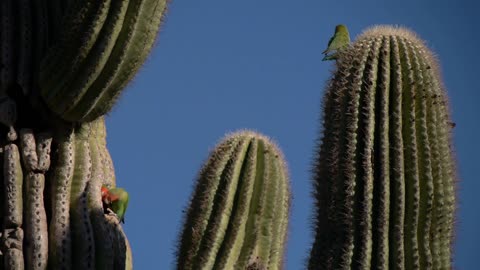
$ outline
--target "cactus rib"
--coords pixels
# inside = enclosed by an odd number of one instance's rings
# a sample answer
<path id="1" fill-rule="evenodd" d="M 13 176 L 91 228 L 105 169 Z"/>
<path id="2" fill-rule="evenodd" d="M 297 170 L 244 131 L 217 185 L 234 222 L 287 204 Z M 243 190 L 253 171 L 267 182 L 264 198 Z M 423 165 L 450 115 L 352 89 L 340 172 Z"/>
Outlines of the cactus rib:
<path id="1" fill-rule="evenodd" d="M 12 269 L 24 269 L 23 242 L 24 233 L 22 228 L 23 222 L 23 197 L 22 193 L 23 187 L 23 173 L 21 168 L 20 155 L 18 148 L 15 144 L 11 143 L 4 146 L 4 157 L 3 172 L 5 198 L 4 205 L 4 221 L 2 236 L 2 245 L 5 255 L 4 254 L 5 267 L 7 270 Z"/>

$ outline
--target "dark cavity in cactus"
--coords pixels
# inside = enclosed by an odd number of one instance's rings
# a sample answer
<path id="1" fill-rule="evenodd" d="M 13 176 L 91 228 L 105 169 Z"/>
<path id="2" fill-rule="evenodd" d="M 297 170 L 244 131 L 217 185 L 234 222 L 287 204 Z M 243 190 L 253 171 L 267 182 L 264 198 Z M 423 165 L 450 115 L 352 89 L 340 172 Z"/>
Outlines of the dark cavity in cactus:
<path id="1" fill-rule="evenodd" d="M 437 61 L 422 41 L 406 29 L 380 26 L 369 29 L 347 48 L 339 53 L 336 70 L 329 84 L 324 98 L 323 135 L 316 157 L 314 183 L 317 208 L 314 226 L 316 237 L 310 254 L 309 269 L 451 269 L 455 201 L 455 169 L 451 145 L 451 124 L 446 93 L 441 81 Z"/>
<path id="2" fill-rule="evenodd" d="M 290 199 L 290 191 L 286 165 L 282 154 L 276 145 L 264 136 L 250 131 L 243 131 L 227 136 L 213 151 L 199 174 L 195 190 L 188 209 L 177 253 L 177 269 L 281 269 L 283 265 L 283 257 L 288 223 Z"/>

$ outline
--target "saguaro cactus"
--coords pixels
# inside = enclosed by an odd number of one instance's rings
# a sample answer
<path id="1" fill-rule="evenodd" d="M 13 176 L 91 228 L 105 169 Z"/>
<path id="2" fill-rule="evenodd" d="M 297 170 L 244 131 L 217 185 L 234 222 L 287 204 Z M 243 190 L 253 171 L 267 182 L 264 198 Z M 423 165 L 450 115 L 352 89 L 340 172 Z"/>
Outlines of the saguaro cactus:
<path id="1" fill-rule="evenodd" d="M 117 219 L 104 213 L 100 190 L 102 185 L 114 187 L 115 181 L 113 165 L 106 144 L 106 134 L 103 115 L 110 110 L 119 94 L 144 61 L 153 44 L 166 8 L 166 0 L 123 0 L 115 1 L 67 0 L 63 1 L 45 0 L 32 1 L 2 0 L 0 4 L 0 158 L 3 162 L 0 173 L 0 224 L 1 228 L 0 255 L 0 269 L 73 269 L 131 269 L 132 257 L 128 242 Z"/>
<path id="2" fill-rule="evenodd" d="M 455 176 L 450 137 L 451 125 L 447 103 L 447 97 L 441 81 L 437 61 L 422 41 L 407 29 L 382 26 L 368 29 L 348 48 L 340 52 L 336 70 L 330 82 L 324 99 L 323 134 L 315 168 L 315 195 L 317 206 L 315 221 L 316 238 L 310 256 L 309 269 L 450 269 L 455 203 Z"/>
<path id="3" fill-rule="evenodd" d="M 227 136 L 213 151 L 199 174 L 195 190 L 190 204 L 181 236 L 177 259 L 177 269 L 282 269 L 283 257 L 287 229 L 290 198 L 290 191 L 285 161 L 279 149 L 267 138 L 254 132 L 244 131 Z"/>

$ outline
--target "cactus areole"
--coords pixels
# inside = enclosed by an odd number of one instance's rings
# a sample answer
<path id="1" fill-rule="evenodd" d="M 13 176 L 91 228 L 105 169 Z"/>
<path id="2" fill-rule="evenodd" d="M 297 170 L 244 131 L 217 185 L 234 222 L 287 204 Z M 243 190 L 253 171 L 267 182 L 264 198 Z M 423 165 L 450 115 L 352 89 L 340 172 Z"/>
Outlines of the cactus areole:
<path id="1" fill-rule="evenodd" d="M 308 269 L 452 269 L 452 244 L 455 204 L 455 169 L 451 146 L 451 125 L 446 93 L 440 78 L 439 68 L 436 59 L 422 41 L 407 29 L 384 26 L 378 26 L 368 30 L 346 49 L 339 53 L 336 70 L 328 85 L 324 99 L 323 134 L 318 150 L 314 170 L 315 199 L 317 208 L 314 223 L 316 237 L 311 251 Z"/>

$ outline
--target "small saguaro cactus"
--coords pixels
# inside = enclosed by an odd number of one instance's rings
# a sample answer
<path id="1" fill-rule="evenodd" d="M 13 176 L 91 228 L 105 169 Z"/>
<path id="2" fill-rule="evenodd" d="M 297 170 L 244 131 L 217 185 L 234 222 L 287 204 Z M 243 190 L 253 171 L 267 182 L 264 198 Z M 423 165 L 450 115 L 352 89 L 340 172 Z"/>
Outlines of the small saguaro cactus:
<path id="1" fill-rule="evenodd" d="M 436 59 L 422 41 L 407 29 L 385 26 L 378 26 L 365 31 L 353 44 L 338 53 L 337 66 L 324 98 L 323 135 L 318 151 L 314 171 L 315 196 L 317 207 L 315 222 L 316 237 L 310 254 L 309 269 L 450 269 L 455 205 L 455 170 L 451 142 L 451 125 L 446 95 Z"/>
<path id="2" fill-rule="evenodd" d="M 177 253 L 177 269 L 281 269 L 283 265 L 283 257 L 288 223 L 290 199 L 290 191 L 286 165 L 282 154 L 277 146 L 264 136 L 250 131 L 242 131 L 227 136 L 213 151 L 200 172 L 184 224 Z"/>

